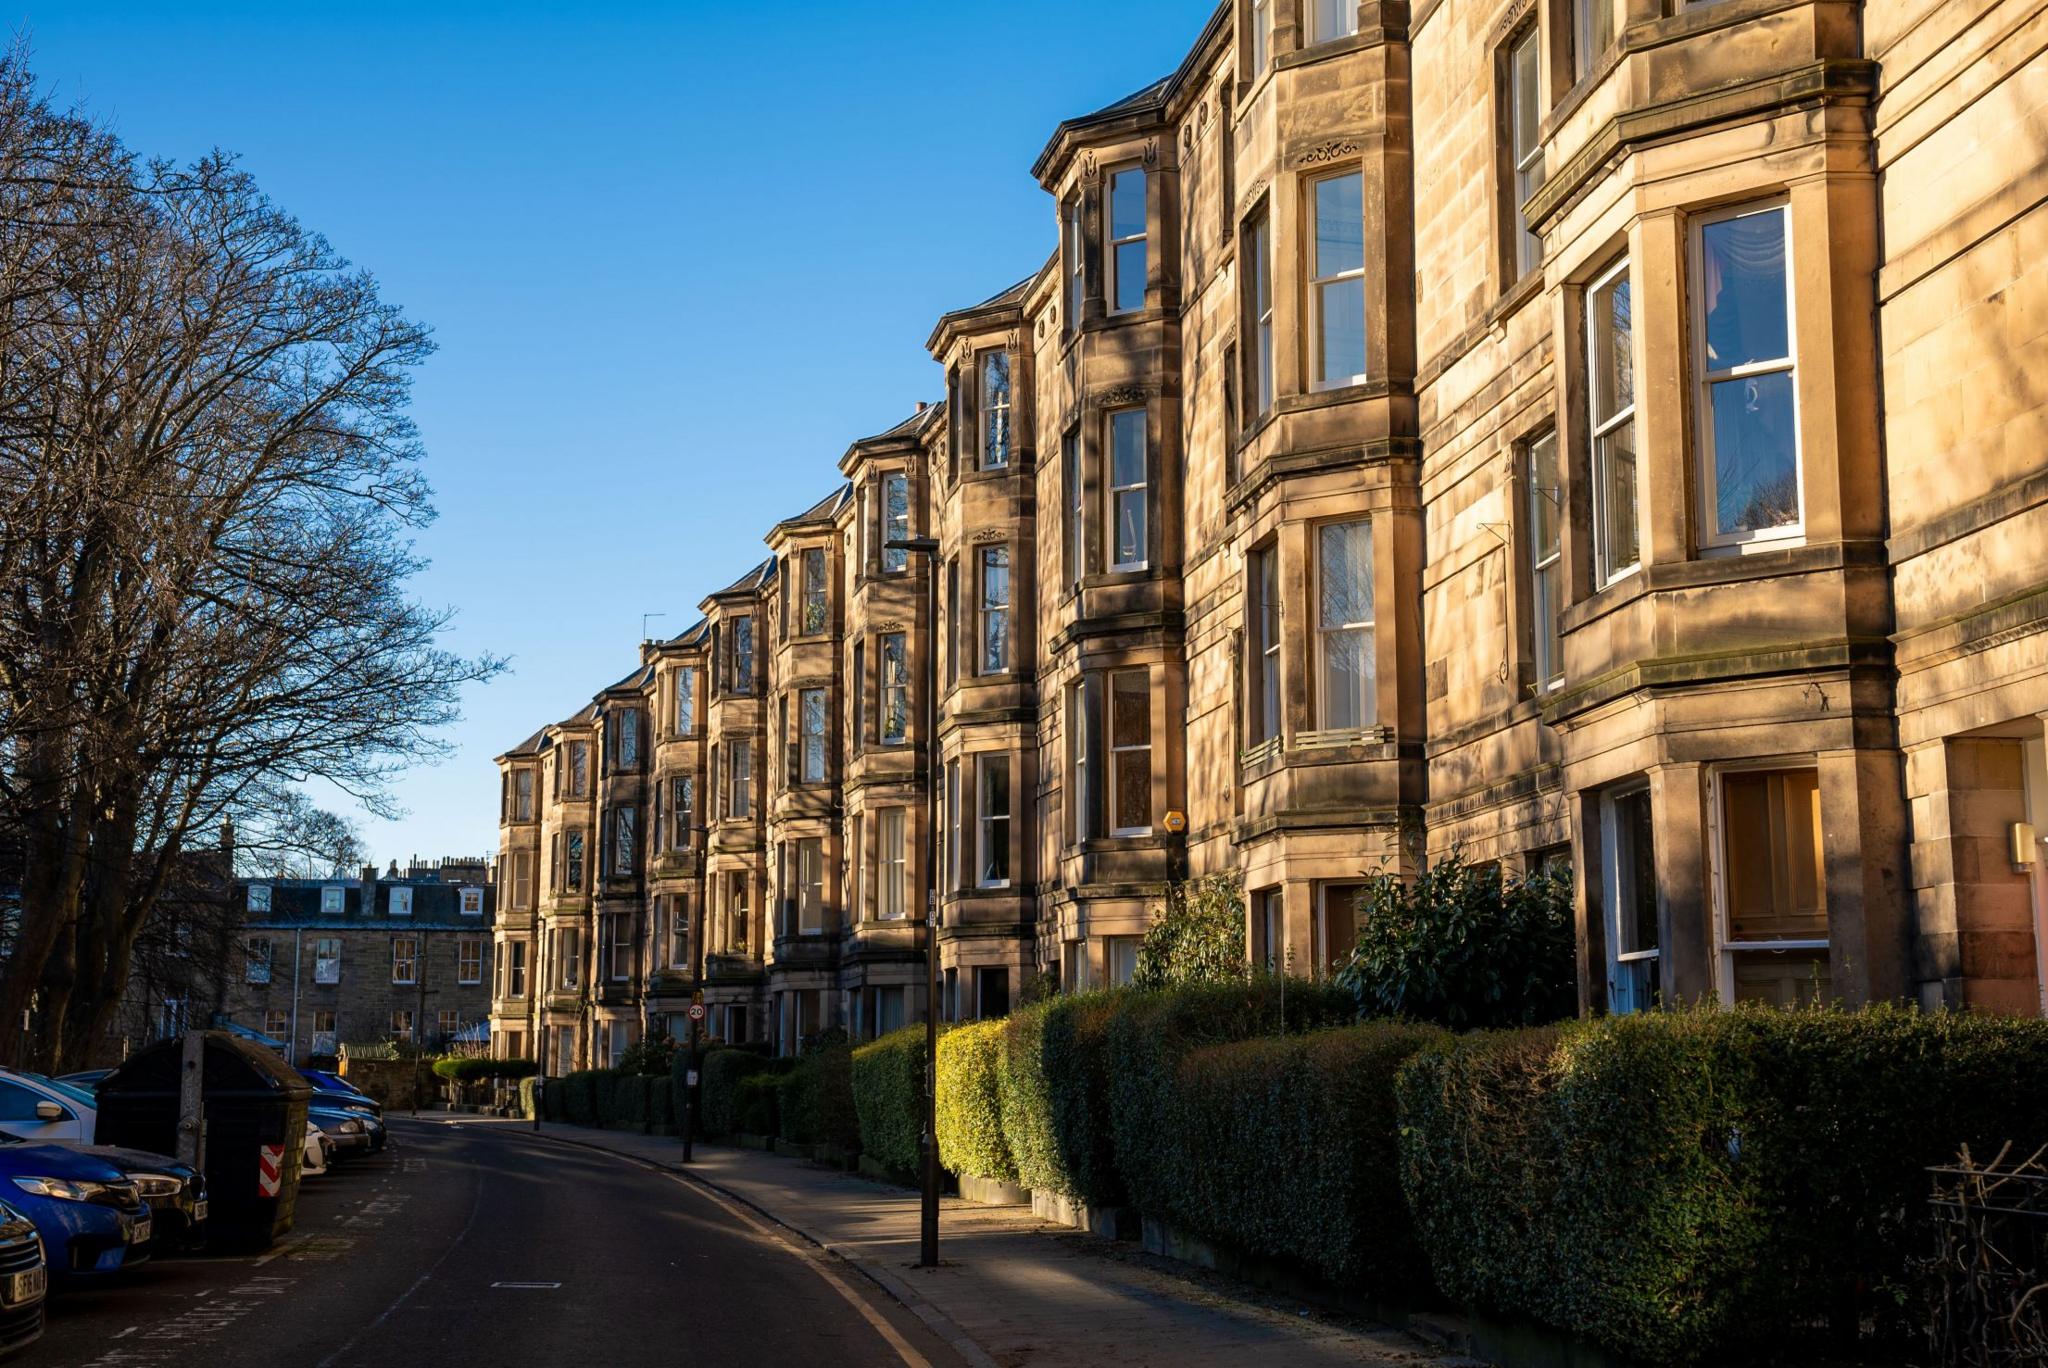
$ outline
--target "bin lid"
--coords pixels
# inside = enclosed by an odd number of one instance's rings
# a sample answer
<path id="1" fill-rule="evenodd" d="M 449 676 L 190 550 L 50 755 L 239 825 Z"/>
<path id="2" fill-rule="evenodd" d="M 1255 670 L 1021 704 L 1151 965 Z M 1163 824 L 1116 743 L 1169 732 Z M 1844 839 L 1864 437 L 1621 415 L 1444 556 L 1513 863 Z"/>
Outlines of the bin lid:
<path id="1" fill-rule="evenodd" d="M 222 1030 L 200 1031 L 205 1043 L 203 1086 L 209 1101 L 274 1097 L 281 1102 L 309 1098 L 313 1088 L 283 1059 L 265 1047 Z M 103 1104 L 112 1099 L 174 1096 L 179 1092 L 182 1070 L 183 1041 L 175 1037 L 139 1051 L 100 1081 L 96 1094 Z"/>

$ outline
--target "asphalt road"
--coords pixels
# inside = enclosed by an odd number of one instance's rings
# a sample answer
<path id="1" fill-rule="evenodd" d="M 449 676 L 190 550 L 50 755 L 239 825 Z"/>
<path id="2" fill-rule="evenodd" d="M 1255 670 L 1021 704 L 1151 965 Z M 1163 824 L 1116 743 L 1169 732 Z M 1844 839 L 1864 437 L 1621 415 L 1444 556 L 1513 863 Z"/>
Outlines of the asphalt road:
<path id="1" fill-rule="evenodd" d="M 952 1367 L 961 1360 L 909 1313 L 835 1260 L 685 1179 L 509 1128 L 397 1119 L 387 1153 L 356 1160 L 304 1185 L 294 1232 L 267 1256 L 154 1260 L 108 1288 L 55 1295 L 45 1338 L 9 1364 L 145 1368 L 350 1368 L 404 1364 L 517 1368 L 589 1363 L 614 1368 L 801 1364 Z"/>

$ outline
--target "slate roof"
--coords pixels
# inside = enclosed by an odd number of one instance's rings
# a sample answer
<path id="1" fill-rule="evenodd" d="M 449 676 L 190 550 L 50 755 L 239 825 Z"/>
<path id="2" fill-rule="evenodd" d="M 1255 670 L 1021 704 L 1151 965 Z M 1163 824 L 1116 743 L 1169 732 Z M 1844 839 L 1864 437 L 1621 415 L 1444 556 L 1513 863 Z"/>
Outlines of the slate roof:
<path id="1" fill-rule="evenodd" d="M 493 885 L 458 885 L 431 880 L 381 879 L 367 885 L 359 878 L 320 879 L 235 880 L 234 895 L 237 906 L 247 909 L 247 890 L 252 884 L 270 887 L 269 912 L 245 911 L 243 925 L 250 929 L 402 932 L 406 928 L 486 931 L 494 924 L 496 891 Z M 463 915 L 460 910 L 460 897 L 463 887 L 482 888 L 482 915 Z M 412 914 L 392 915 L 389 910 L 394 889 L 412 889 Z M 322 913 L 322 891 L 330 886 L 343 889 L 343 912 Z"/>

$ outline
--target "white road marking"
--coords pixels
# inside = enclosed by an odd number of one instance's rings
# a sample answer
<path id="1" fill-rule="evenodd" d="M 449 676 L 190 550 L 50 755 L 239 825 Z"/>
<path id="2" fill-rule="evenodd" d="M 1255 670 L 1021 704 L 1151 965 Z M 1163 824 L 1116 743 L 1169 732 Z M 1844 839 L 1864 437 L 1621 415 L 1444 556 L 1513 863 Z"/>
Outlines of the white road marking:
<path id="1" fill-rule="evenodd" d="M 559 1282 L 511 1281 L 498 1281 L 491 1284 L 492 1289 L 521 1290 L 557 1290 L 563 1285 Z"/>

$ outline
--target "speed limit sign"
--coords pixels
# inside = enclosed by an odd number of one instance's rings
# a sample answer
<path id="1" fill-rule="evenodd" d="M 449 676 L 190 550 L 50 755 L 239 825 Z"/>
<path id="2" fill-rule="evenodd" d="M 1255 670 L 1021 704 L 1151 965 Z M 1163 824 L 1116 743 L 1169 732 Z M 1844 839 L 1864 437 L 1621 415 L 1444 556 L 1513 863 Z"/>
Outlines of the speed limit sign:
<path id="1" fill-rule="evenodd" d="M 702 1022 L 706 1016 L 706 1009 L 703 1003 L 692 1003 L 688 1009 L 688 1018 L 693 1022 Z"/>

